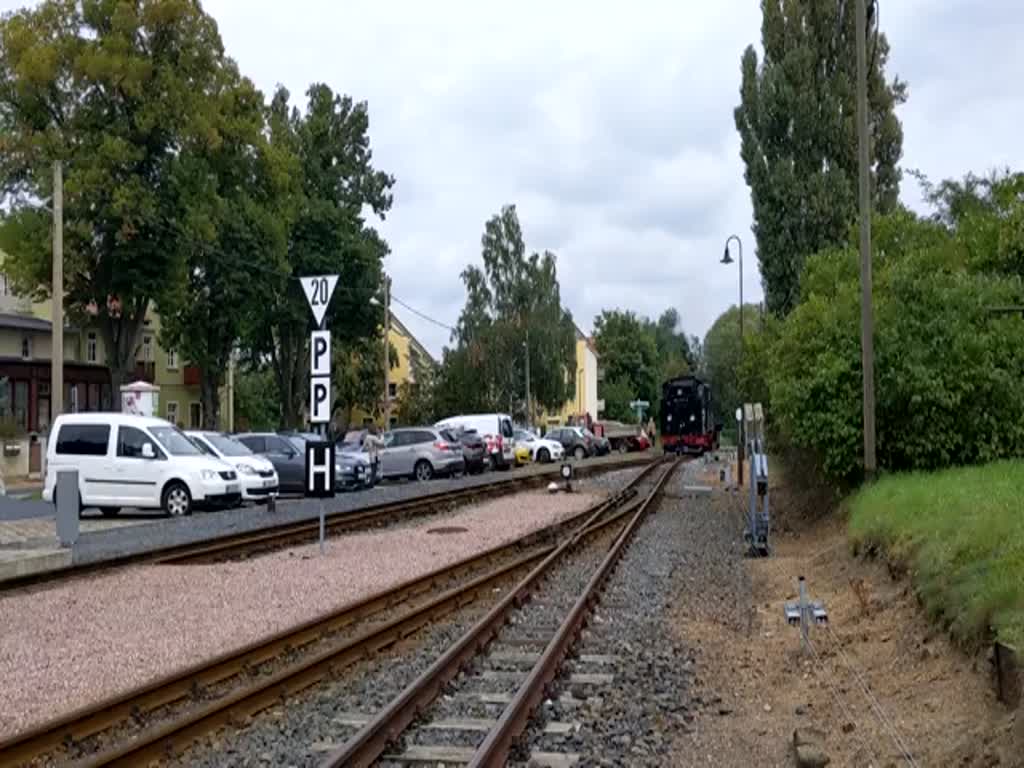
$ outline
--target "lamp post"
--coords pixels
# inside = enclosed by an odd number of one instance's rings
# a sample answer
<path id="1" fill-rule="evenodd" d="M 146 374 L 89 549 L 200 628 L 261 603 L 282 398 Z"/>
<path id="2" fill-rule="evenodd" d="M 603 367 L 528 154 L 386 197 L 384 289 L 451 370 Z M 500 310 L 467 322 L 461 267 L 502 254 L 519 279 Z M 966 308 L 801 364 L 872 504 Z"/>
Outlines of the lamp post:
<path id="1" fill-rule="evenodd" d="M 527 329 L 523 346 L 525 350 L 525 390 L 526 412 L 527 428 L 532 428 L 532 411 L 530 405 L 530 357 L 528 329 Z"/>
<path id="2" fill-rule="evenodd" d="M 723 258 L 721 260 L 722 264 L 728 265 L 733 263 L 729 249 L 729 244 L 732 240 L 736 241 L 738 246 L 739 266 L 739 321 L 740 343 L 740 359 L 742 363 L 744 344 L 743 301 L 742 240 L 734 234 L 728 237 L 725 243 Z M 739 485 L 743 484 L 743 467 L 745 455 L 744 446 L 745 433 L 742 418 L 738 425 L 738 436 L 737 457 L 738 463 L 737 474 Z"/>
<path id="3" fill-rule="evenodd" d="M 389 381 L 390 359 L 389 341 L 390 331 L 390 279 L 384 274 L 383 279 L 383 304 L 375 297 L 370 297 L 370 304 L 383 307 L 384 313 L 384 330 L 383 339 L 384 353 L 383 357 L 384 365 L 383 417 L 384 424 L 382 429 L 386 430 L 390 429 L 390 396 Z"/>

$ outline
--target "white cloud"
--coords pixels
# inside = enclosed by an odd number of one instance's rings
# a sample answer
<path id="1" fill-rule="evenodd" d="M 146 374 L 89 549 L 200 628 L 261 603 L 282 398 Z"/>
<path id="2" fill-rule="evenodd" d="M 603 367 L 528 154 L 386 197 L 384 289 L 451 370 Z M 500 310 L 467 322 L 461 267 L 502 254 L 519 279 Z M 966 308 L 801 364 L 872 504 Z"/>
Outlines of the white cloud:
<path id="1" fill-rule="evenodd" d="M 309 82 L 320 81 L 369 104 L 375 164 L 397 176 L 394 207 L 380 228 L 393 249 L 387 263 L 397 297 L 451 325 L 464 301 L 459 271 L 478 258 L 483 223 L 506 203 L 517 203 L 529 250 L 551 249 L 557 253 L 564 300 L 585 329 L 602 307 L 624 306 L 652 315 L 675 305 L 688 332 L 703 334 L 716 316 L 737 299 L 737 269 L 718 264 L 725 238 L 734 231 L 745 240 L 745 298 L 760 299 L 749 203 L 732 115 L 738 100 L 741 51 L 760 37 L 760 3 L 754 0 L 612 2 L 523 0 L 513 5 L 454 0 L 367 3 L 333 0 L 207 0 L 204 7 L 217 18 L 228 52 L 266 93 L 282 82 L 299 102 Z M 900 112 L 905 131 L 905 164 L 937 179 L 1004 165 L 1023 166 L 1018 135 L 1024 112 L 1015 84 L 1024 81 L 1024 18 L 1017 0 L 881 0 L 881 21 L 892 47 L 890 71 L 910 81 L 910 101 Z M 449 334 L 399 308 L 395 310 L 428 347 L 438 352 Z M 919 205 L 918 192 L 910 179 L 904 185 L 904 199 Z M 20 5 L 16 0 L 0 0 L 0 10 Z"/>

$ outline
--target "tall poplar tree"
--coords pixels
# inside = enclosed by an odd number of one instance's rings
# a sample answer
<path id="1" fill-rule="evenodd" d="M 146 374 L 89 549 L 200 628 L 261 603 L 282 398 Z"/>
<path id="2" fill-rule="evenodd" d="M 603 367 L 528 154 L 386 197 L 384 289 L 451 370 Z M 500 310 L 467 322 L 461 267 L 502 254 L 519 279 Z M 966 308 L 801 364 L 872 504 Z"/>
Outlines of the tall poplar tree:
<path id="1" fill-rule="evenodd" d="M 752 199 L 757 250 L 768 309 L 783 317 L 799 300 L 799 281 L 805 259 L 822 248 L 843 243 L 857 215 L 856 36 L 854 0 L 762 0 L 762 60 L 751 45 L 742 56 L 741 104 L 735 109 L 735 122 L 741 138 L 741 154 Z M 903 133 L 894 109 L 907 99 L 907 86 L 900 79 L 886 80 L 889 45 L 884 35 L 876 32 L 877 4 L 868 0 L 868 95 L 871 142 L 872 198 L 877 212 L 890 213 L 898 203 Z"/>

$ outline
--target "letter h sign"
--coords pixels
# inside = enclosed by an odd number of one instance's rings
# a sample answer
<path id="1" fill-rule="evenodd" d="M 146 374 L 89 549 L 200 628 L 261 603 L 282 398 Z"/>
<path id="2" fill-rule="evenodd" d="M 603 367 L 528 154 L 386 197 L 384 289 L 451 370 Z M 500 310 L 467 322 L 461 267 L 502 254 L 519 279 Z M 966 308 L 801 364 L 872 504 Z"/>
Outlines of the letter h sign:
<path id="1" fill-rule="evenodd" d="M 335 494 L 335 445 L 330 442 L 306 442 L 305 469 L 305 496 L 315 498 L 333 498 Z"/>

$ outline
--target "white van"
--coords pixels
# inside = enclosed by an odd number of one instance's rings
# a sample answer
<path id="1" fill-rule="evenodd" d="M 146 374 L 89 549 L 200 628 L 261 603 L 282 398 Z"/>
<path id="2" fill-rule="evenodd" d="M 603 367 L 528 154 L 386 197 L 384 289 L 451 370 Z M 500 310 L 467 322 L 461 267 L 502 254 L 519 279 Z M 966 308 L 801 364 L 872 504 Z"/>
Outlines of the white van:
<path id="1" fill-rule="evenodd" d="M 479 414 L 454 416 L 435 423 L 435 429 L 446 429 L 475 430 L 483 439 L 493 467 L 505 469 L 514 464 L 514 431 L 510 415 L 497 413 L 495 414 Z"/>
<path id="2" fill-rule="evenodd" d="M 170 516 L 190 515 L 194 507 L 227 507 L 241 504 L 241 487 L 235 468 L 205 454 L 175 426 L 161 419 L 117 413 L 78 413 L 58 416 L 51 429 L 47 450 L 47 465 L 43 493 L 44 500 L 53 502 L 58 471 L 78 470 L 79 508 L 97 507 L 106 515 L 115 515 L 122 507 L 162 509 Z"/>

